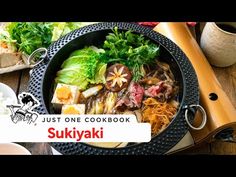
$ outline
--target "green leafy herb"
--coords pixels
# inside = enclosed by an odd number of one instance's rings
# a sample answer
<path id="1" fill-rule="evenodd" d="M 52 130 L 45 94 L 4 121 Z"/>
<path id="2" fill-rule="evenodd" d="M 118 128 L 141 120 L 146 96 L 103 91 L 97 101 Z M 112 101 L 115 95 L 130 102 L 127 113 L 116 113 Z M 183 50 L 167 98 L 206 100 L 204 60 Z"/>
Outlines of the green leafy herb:
<path id="1" fill-rule="evenodd" d="M 61 37 L 74 30 L 90 24 L 97 23 L 95 22 L 41 22 L 10 22 L 5 26 L 4 31 L 0 33 L 0 41 L 7 43 L 9 47 L 10 46 L 14 47 L 15 50 L 21 51 L 29 55 L 35 50 L 38 48 L 42 47 L 46 47 L 47 48 L 52 42 L 57 40 Z"/>
<path id="2" fill-rule="evenodd" d="M 13 22 L 8 24 L 6 28 L 9 33 L 11 39 L 16 41 L 16 46 L 19 50 L 24 52 L 29 55 L 35 50 L 38 48 L 43 47 L 47 47 L 51 44 L 52 32 L 53 28 L 51 24 L 50 23 L 36 22 Z"/>
<path id="3" fill-rule="evenodd" d="M 106 36 L 106 40 L 104 41 L 103 48 L 105 49 L 105 53 L 106 57 L 104 55 L 103 59 L 108 63 L 109 62 L 119 62 L 128 66 L 130 70 L 131 69 L 133 76 L 133 80 L 137 81 L 144 76 L 145 73 L 143 68 L 145 64 L 146 65 L 153 63 L 155 58 L 159 56 L 159 46 L 158 46 L 149 40 L 147 39 L 142 35 L 133 33 L 130 30 L 125 32 L 119 32 L 117 27 L 115 27 L 113 31 L 113 33 L 108 33 L 110 34 Z"/>

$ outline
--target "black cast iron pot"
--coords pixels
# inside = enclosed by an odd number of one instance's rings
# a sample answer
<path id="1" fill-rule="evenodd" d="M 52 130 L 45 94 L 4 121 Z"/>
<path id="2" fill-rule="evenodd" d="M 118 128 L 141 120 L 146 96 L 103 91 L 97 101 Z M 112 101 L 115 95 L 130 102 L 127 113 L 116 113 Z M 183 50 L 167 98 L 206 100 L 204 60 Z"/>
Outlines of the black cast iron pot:
<path id="1" fill-rule="evenodd" d="M 37 98 L 39 99 L 41 106 L 35 109 L 39 114 L 54 114 L 51 103 L 50 104 L 53 94 L 53 90 L 54 80 L 56 76 L 56 72 L 60 70 L 61 65 L 65 59 L 67 59 L 70 53 L 85 46 L 93 45 L 98 46 L 103 43 L 105 37 L 114 27 L 118 27 L 119 30 L 125 30 L 123 31 L 131 30 L 136 33 L 142 34 L 148 38 L 161 46 L 160 58 L 165 62 L 169 64 L 177 82 L 180 87 L 178 98 L 180 105 L 178 113 L 166 129 L 156 136 L 148 143 L 143 143 L 132 145 L 122 148 L 104 148 L 96 147 L 82 143 L 51 143 L 53 147 L 63 154 L 84 154 L 111 155 L 115 154 L 119 155 L 128 154 L 164 154 L 178 143 L 188 131 L 189 127 L 185 119 L 185 106 L 195 104 L 199 104 L 199 93 L 197 77 L 193 68 L 187 57 L 185 55 L 177 45 L 167 38 L 151 29 L 132 23 L 111 22 L 109 23 L 100 23 L 87 26 L 72 32 L 63 37 L 51 45 L 48 49 L 48 53 L 45 60 L 33 69 L 31 76 L 29 87 L 29 91 Z M 188 117 L 192 123 L 194 116 L 196 110 L 192 109 L 191 113 Z"/>

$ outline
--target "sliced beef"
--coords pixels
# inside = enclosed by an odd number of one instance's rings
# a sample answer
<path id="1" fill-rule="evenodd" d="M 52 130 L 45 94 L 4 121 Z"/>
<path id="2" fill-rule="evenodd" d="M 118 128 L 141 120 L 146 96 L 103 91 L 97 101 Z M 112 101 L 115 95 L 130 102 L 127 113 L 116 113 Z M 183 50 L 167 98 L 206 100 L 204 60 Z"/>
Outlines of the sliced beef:
<path id="1" fill-rule="evenodd" d="M 144 88 L 142 86 L 135 82 L 132 82 L 129 88 L 130 96 L 130 98 L 129 96 L 131 102 L 134 103 L 134 106 L 139 108 L 141 105 L 144 94 Z"/>
<path id="2" fill-rule="evenodd" d="M 172 82 L 164 82 L 162 81 L 160 82 L 156 85 L 146 88 L 145 92 L 145 96 L 158 98 L 159 101 L 164 102 L 166 100 L 170 99 L 174 93 L 174 88 L 172 87 L 174 87 Z"/>
<path id="3" fill-rule="evenodd" d="M 164 94 L 166 99 L 172 98 L 171 97 L 173 93 L 173 86 L 169 83 L 164 83 L 163 86 L 165 89 L 165 93 Z"/>
<path id="4" fill-rule="evenodd" d="M 164 82 L 160 81 L 162 82 L 160 82 L 156 85 L 150 87 L 146 90 L 145 91 L 145 96 L 152 97 L 157 97 L 158 95 L 164 88 L 163 86 Z"/>
<path id="5" fill-rule="evenodd" d="M 139 84 L 135 82 L 131 82 L 131 83 L 127 91 L 124 95 L 117 103 L 115 107 L 119 109 L 119 107 L 121 107 L 125 106 L 129 108 L 140 108 L 141 106 L 142 101 L 144 94 L 144 88 Z"/>

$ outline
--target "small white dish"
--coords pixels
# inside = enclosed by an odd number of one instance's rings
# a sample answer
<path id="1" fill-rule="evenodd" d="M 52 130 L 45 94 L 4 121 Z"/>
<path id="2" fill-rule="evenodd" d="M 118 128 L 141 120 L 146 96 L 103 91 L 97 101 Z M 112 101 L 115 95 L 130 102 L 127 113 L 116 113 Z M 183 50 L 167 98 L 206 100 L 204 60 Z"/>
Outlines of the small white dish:
<path id="1" fill-rule="evenodd" d="M 6 84 L 0 83 L 0 115 L 6 115 L 10 114 L 10 110 L 5 106 L 8 105 L 17 104 L 17 97 L 14 91 L 8 86 Z"/>
<path id="2" fill-rule="evenodd" d="M 0 155 L 31 155 L 31 154 L 27 149 L 20 145 L 15 143 L 0 143 Z"/>
<path id="3" fill-rule="evenodd" d="M 16 104 L 17 102 L 17 97 L 15 93 L 12 88 L 7 85 L 0 82 L 0 92 L 2 92 L 4 97 L 8 97 L 12 98 L 15 102 Z"/>

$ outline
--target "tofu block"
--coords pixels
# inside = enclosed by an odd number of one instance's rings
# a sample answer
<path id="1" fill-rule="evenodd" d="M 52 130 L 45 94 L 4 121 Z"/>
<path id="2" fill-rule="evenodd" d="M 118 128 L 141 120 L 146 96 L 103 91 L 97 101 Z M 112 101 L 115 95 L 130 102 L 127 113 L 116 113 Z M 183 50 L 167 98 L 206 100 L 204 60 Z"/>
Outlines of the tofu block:
<path id="1" fill-rule="evenodd" d="M 21 57 L 23 55 L 19 52 L 15 52 L 12 50 L 8 48 L 6 48 L 0 47 L 0 68 L 5 68 L 10 66 L 14 66 L 15 65 L 21 61 Z"/>
<path id="2" fill-rule="evenodd" d="M 13 66 L 20 62 L 21 62 L 22 57 L 21 59 L 22 54 L 21 52 L 17 52 L 17 49 L 15 43 L 10 44 L 5 42 L 6 41 L 0 40 L 0 68 L 5 68 L 11 66 Z M 9 36 L 9 35 L 6 28 L 7 23 L 0 23 L 0 34 L 3 34 L 5 36 Z"/>
<path id="3" fill-rule="evenodd" d="M 70 105 L 63 105 L 62 108 L 61 114 L 85 114 L 85 104 L 74 104 Z"/>
<path id="4" fill-rule="evenodd" d="M 54 93 L 53 98 L 51 102 L 56 110 L 59 111 L 61 110 L 63 104 L 64 105 L 76 104 L 78 103 L 79 95 L 80 97 L 80 92 L 77 86 L 70 85 L 58 83 Z"/>

